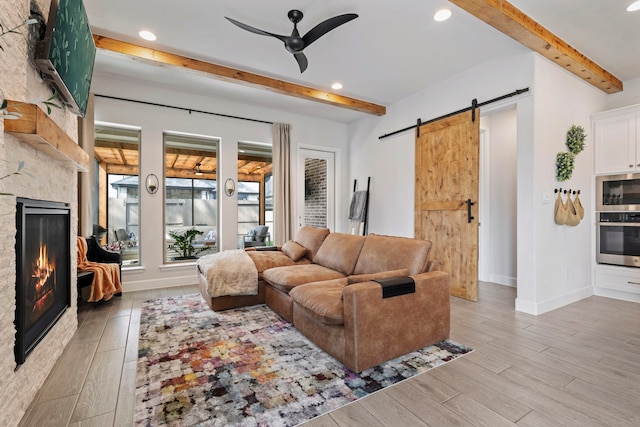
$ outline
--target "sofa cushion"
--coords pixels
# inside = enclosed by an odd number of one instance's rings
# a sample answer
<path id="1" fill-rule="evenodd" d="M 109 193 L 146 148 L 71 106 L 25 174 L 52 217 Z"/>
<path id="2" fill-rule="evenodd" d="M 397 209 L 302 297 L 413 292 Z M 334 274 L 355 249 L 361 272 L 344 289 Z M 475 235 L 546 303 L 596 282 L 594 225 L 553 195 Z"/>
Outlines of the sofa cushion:
<path id="1" fill-rule="evenodd" d="M 323 266 L 339 271 L 345 275 L 353 274 L 354 269 L 365 240 L 365 236 L 345 234 L 346 233 L 331 233 L 326 238 L 314 258 L 314 262 Z"/>
<path id="2" fill-rule="evenodd" d="M 403 237 L 389 236 L 371 234 L 367 236 L 361 251 L 353 273 L 357 275 L 374 273 L 382 271 L 395 270 L 405 268 L 409 269 L 409 275 L 413 275 L 426 271 L 431 243 L 430 241 Z"/>
<path id="3" fill-rule="evenodd" d="M 325 239 L 330 233 L 329 228 L 318 228 L 310 226 L 302 226 L 295 235 L 294 241 L 306 248 L 307 252 L 305 256 L 308 260 L 314 261 L 315 255 Z"/>
<path id="4" fill-rule="evenodd" d="M 342 292 L 347 283 L 347 278 L 338 279 L 309 283 L 298 286 L 292 290 L 289 294 L 292 299 L 306 310 L 312 317 L 325 324 L 340 325 L 344 324 L 343 307 Z"/>
<path id="5" fill-rule="evenodd" d="M 394 277 L 407 276 L 409 275 L 409 270 L 405 268 L 403 269 L 384 271 L 376 273 L 355 275 L 348 276 L 348 284 L 358 283 L 363 282 Z"/>
<path id="6" fill-rule="evenodd" d="M 282 252 L 280 251 L 263 251 L 247 250 L 246 252 L 253 261 L 258 271 L 258 275 L 259 279 L 263 278 L 263 273 L 265 270 L 277 267 L 297 265 L 310 264 L 309 260 L 303 258 L 296 262 Z"/>
<path id="7" fill-rule="evenodd" d="M 274 287 L 286 293 L 287 293 L 296 286 L 312 282 L 328 280 L 340 278 L 344 278 L 345 275 L 337 271 L 315 264 L 307 264 L 303 265 L 298 265 L 272 268 L 264 271 L 263 278 Z"/>
<path id="8" fill-rule="evenodd" d="M 294 261 L 298 261 L 300 259 L 306 254 L 307 250 L 305 247 L 299 244 L 292 240 L 286 242 L 282 247 L 282 252 L 284 253 Z"/>

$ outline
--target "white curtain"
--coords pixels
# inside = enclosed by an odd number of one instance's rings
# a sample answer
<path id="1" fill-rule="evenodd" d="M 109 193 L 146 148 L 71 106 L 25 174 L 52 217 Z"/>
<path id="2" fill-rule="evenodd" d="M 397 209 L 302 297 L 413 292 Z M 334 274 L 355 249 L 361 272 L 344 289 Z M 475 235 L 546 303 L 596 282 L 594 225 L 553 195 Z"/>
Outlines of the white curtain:
<path id="1" fill-rule="evenodd" d="M 274 212 L 275 244 L 280 246 L 292 238 L 292 227 L 294 223 L 293 214 L 292 182 L 290 142 L 291 136 L 291 125 L 282 123 L 274 123 L 272 128 L 273 136 L 273 157 L 274 179 Z"/>

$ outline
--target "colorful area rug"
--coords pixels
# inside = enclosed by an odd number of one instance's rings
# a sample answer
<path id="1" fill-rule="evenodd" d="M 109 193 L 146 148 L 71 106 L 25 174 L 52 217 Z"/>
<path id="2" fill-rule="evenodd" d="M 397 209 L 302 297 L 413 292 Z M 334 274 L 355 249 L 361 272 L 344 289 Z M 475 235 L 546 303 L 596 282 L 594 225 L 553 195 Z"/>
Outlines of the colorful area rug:
<path id="1" fill-rule="evenodd" d="M 310 342 L 289 323 L 263 305 L 219 312 L 212 312 L 198 294 L 147 301 L 143 304 L 141 315 L 135 410 L 135 424 L 146 426 L 293 426 L 340 407 L 385 387 L 445 363 L 472 350 L 448 340 L 355 374 Z"/>

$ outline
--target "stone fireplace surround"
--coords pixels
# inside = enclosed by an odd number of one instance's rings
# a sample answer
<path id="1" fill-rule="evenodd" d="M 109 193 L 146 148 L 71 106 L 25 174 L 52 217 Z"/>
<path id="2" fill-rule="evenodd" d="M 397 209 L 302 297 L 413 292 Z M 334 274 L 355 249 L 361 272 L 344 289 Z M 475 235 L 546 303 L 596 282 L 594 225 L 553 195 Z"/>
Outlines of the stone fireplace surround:
<path id="1" fill-rule="evenodd" d="M 78 218 L 78 172 L 75 164 L 37 149 L 5 131 L 8 120 L 0 120 L 0 177 L 10 176 L 0 180 L 0 192 L 9 193 L 14 195 L 0 195 L 0 400 L 2 407 L 0 418 L 0 426 L 17 426 L 78 327 L 76 288 L 71 286 L 71 305 L 22 365 L 16 369 L 14 350 L 15 326 L 16 255 L 15 251 L 16 229 L 16 197 L 44 200 L 54 200 L 68 204 L 71 208 L 71 249 L 71 284 L 76 282 L 76 241 Z M 3 49 L 0 64 L 0 88 L 5 98 L 37 104 L 39 99 L 47 99 L 51 94 L 50 86 L 42 81 L 32 62 L 35 34 L 22 28 L 19 34 L 12 34 L 2 38 Z M 29 14 L 32 6 L 39 8 L 44 16 L 48 15 L 50 0 L 10 0 L 0 2 L 0 13 L 3 25 L 22 22 Z M 55 109 L 48 118 L 60 128 L 64 136 L 77 144 L 78 138 L 78 118 L 66 109 Z M 12 175 L 22 160 L 25 166 L 20 175 Z"/>
<path id="2" fill-rule="evenodd" d="M 0 120 L 0 177 L 9 176 L 0 180 L 0 191 L 14 195 L 0 195 L 0 426 L 17 426 L 57 361 L 77 329 L 76 287 L 71 287 L 71 305 L 21 366 L 17 370 L 14 356 L 16 263 L 15 243 L 16 233 L 16 197 L 63 202 L 71 206 L 71 284 L 76 282 L 76 241 L 78 218 L 78 174 L 76 166 L 71 162 L 65 161 L 37 149 L 5 131 L 8 120 Z M 51 94 L 51 88 L 42 81 L 32 61 L 35 34 L 21 29 L 20 34 L 12 34 L 3 38 L 2 60 L 0 64 L 0 89 L 6 98 L 23 102 L 38 103 L 37 99 L 47 99 Z M 3 24 L 18 23 L 28 17 L 32 7 L 38 8 L 47 17 L 50 2 L 46 0 L 11 0 L 0 2 L 0 14 Z M 61 110 L 55 109 L 49 116 L 65 135 L 77 143 L 78 127 L 77 117 L 65 109 Z M 22 160 L 25 166 L 19 175 L 13 175 Z"/>
<path id="3" fill-rule="evenodd" d="M 0 390 L 0 400 L 4 408 L 0 412 L 0 425 L 7 426 L 17 425 L 71 338 L 77 328 L 77 292 L 74 286 L 71 287 L 71 306 L 32 352 L 23 364 L 16 369 L 14 354 L 15 330 L 14 320 L 15 316 L 16 254 L 15 249 L 16 225 L 16 197 L 3 195 L 0 199 L 0 376 L 2 383 Z M 10 192 L 20 197 L 68 203 L 71 208 L 71 283 L 75 283 L 77 261 L 76 234 L 78 220 L 77 171 L 73 164 L 55 159 L 42 152 L 38 151 L 9 134 L 2 132 L 0 142 L 0 159 L 4 159 L 0 176 L 4 176 L 16 169 L 19 161 L 25 161 L 24 171 L 33 176 L 33 178 L 25 173 L 4 179 L 2 192 Z"/>

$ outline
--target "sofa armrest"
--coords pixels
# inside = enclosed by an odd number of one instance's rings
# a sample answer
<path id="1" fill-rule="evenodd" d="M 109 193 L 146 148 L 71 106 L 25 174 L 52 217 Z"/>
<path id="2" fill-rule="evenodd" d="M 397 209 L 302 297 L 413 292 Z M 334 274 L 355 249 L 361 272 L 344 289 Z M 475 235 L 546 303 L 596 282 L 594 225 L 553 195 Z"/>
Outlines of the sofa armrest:
<path id="1" fill-rule="evenodd" d="M 346 286 L 343 292 L 345 340 L 345 359 L 354 361 L 353 369 L 360 371 L 443 340 L 449 337 L 450 321 L 450 304 L 449 300 L 450 278 L 448 273 L 437 271 L 410 276 L 415 280 L 415 293 L 383 299 L 380 283 L 372 282 L 363 282 Z"/>

